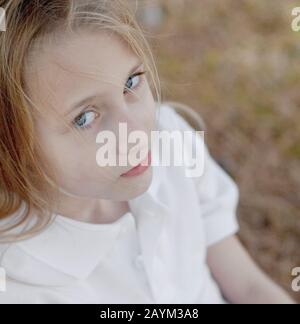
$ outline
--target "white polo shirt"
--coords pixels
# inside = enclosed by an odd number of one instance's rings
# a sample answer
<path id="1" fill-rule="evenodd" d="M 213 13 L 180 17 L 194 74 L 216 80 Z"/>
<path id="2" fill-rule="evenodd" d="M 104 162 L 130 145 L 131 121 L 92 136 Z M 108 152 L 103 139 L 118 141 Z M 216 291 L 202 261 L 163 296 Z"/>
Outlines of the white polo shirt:
<path id="1" fill-rule="evenodd" d="M 185 167 L 171 166 L 153 166 L 153 181 L 147 192 L 134 199 L 129 201 L 130 211 L 112 224 L 88 224 L 57 215 L 53 223 L 37 236 L 20 242 L 0 246 L 0 267 L 4 268 L 7 276 L 6 291 L 0 293 L 0 303 L 120 303 L 224 303 L 220 290 L 211 275 L 206 262 L 207 247 L 237 232 L 238 226 L 236 211 L 239 193 L 236 185 L 230 177 L 219 167 L 206 150 L 203 176 L 195 178 L 185 177 Z M 189 124 L 169 106 L 163 105 L 160 109 L 159 129 L 176 130 L 193 130 Z"/>

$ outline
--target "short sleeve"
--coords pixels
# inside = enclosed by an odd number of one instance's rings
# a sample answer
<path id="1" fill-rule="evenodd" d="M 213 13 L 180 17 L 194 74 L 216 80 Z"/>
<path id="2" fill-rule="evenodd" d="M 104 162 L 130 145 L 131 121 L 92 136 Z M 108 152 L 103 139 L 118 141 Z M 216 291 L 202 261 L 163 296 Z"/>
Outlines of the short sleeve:
<path id="1" fill-rule="evenodd" d="M 207 245 L 212 245 L 238 232 L 239 228 L 237 217 L 237 208 L 239 197 L 239 191 L 237 185 L 232 179 L 216 162 L 209 153 L 207 147 L 205 147 L 205 154 L 204 171 L 203 175 L 197 178 L 192 178 L 195 183 L 196 188 L 205 224 L 205 228 L 207 240 Z"/>
<path id="2" fill-rule="evenodd" d="M 203 172 L 200 176 L 191 178 L 195 185 L 201 209 L 205 227 L 207 247 L 217 243 L 226 238 L 237 233 L 239 229 L 239 226 L 237 218 L 237 209 L 239 198 L 239 190 L 236 184 L 233 180 L 218 164 L 212 157 L 206 145 L 204 145 L 204 167 Z M 184 131 L 193 130 L 196 137 L 195 141 L 199 140 L 203 141 L 203 139 L 187 121 L 182 117 L 172 108 L 171 108 L 173 116 L 176 120 L 176 128 Z"/>

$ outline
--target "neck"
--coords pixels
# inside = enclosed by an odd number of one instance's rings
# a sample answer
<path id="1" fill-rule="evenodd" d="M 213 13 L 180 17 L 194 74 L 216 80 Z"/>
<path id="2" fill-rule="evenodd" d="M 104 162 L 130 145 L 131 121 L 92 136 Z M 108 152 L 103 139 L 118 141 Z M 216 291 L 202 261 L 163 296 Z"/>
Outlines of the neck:
<path id="1" fill-rule="evenodd" d="M 75 220 L 84 222 L 89 223 L 101 224 L 101 223 L 105 224 L 113 222 L 117 220 L 130 210 L 129 206 L 127 201 L 117 201 L 96 199 L 84 198 L 79 198 L 65 197 L 61 199 L 58 207 L 55 213 L 62 215 L 62 216 L 71 218 Z"/>

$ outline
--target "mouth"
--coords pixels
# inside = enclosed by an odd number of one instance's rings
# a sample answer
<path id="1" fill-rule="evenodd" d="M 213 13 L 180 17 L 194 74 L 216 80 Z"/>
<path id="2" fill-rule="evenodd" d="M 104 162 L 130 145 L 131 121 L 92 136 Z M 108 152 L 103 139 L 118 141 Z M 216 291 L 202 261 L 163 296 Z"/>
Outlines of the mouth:
<path id="1" fill-rule="evenodd" d="M 149 151 L 147 157 L 138 165 L 127 172 L 122 174 L 121 177 L 132 177 L 140 175 L 144 173 L 148 169 L 151 164 L 151 151 Z"/>

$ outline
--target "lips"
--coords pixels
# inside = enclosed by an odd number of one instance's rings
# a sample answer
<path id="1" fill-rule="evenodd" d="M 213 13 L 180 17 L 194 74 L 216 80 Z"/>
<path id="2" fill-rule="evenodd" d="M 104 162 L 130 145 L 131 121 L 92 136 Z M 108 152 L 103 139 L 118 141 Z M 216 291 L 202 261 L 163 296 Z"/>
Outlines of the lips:
<path id="1" fill-rule="evenodd" d="M 130 177 L 139 175 L 145 172 L 149 167 L 151 163 L 151 153 L 150 150 L 146 158 L 138 165 L 127 172 L 121 175 L 123 177 Z"/>

